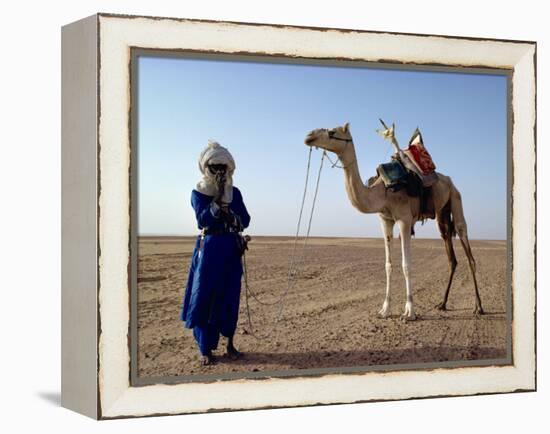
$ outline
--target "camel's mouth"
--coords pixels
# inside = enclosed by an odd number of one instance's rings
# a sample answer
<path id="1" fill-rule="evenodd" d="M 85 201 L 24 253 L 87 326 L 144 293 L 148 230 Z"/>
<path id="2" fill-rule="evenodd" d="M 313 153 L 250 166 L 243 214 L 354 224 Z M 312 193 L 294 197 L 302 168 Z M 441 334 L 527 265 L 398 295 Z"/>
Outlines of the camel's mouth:
<path id="1" fill-rule="evenodd" d="M 307 145 L 311 146 L 315 140 L 315 137 L 309 137 L 309 136 L 305 138 L 304 143 Z"/>
<path id="2" fill-rule="evenodd" d="M 313 145 L 313 141 L 314 142 L 317 140 L 318 136 L 318 132 L 314 130 L 315 131 L 311 131 L 306 137 L 304 141 L 305 144 L 311 146 Z"/>

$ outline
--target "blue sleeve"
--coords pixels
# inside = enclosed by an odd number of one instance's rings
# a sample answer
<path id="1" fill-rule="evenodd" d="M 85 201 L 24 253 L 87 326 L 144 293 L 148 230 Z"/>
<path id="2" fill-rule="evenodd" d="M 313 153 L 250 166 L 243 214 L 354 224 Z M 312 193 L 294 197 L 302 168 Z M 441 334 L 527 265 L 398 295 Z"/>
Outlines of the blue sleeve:
<path id="1" fill-rule="evenodd" d="M 199 195 L 196 191 L 193 191 L 191 197 L 191 203 L 194 210 L 198 226 L 200 228 L 208 227 L 213 225 L 219 218 L 219 208 L 212 199 L 208 196 L 203 196 Z"/>
<path id="2" fill-rule="evenodd" d="M 242 195 L 239 189 L 235 188 L 234 191 L 234 198 L 231 207 L 232 212 L 238 215 L 244 228 L 248 227 L 251 219 L 243 200 Z"/>

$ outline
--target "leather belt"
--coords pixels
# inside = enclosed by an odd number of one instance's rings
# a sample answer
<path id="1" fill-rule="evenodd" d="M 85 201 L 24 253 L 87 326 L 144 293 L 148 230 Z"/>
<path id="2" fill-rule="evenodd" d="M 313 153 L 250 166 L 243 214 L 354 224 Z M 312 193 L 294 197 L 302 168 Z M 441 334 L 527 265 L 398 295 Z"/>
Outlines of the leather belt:
<path id="1" fill-rule="evenodd" d="M 202 231 L 202 235 L 220 235 L 230 233 L 237 233 L 239 232 L 235 229 L 203 229 Z"/>

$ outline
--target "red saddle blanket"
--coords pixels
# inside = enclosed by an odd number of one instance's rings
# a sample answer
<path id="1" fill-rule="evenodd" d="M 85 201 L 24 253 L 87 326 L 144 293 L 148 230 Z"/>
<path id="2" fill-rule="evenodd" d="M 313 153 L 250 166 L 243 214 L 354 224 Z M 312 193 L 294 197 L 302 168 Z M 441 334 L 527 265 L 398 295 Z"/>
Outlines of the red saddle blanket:
<path id="1" fill-rule="evenodd" d="M 413 163 L 423 175 L 428 175 L 434 172 L 436 168 L 431 156 L 425 147 L 423 143 L 422 137 L 420 132 L 417 128 L 413 134 L 408 147 L 403 151 L 407 156 Z"/>

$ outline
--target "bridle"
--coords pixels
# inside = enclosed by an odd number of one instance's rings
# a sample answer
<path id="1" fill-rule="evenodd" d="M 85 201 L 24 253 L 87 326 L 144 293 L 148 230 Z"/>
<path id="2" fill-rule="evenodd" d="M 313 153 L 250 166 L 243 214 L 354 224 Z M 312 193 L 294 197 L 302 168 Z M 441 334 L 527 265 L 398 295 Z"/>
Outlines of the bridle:
<path id="1" fill-rule="evenodd" d="M 332 169 L 333 168 L 335 167 L 339 168 L 344 169 L 348 168 L 352 164 L 356 162 L 356 159 L 347 166 L 348 167 L 342 165 L 338 165 L 338 162 L 342 162 L 340 158 L 337 153 L 337 157 L 338 157 L 336 161 L 332 161 L 332 160 L 326 151 L 327 150 L 323 150 L 324 154 L 327 158 L 331 164 Z M 354 141 L 352 139 L 337 137 L 335 132 L 333 131 L 327 130 L 327 132 L 329 139 L 335 140 L 342 141 L 346 142 L 344 147 L 347 147 L 349 143 L 351 143 Z"/>
<path id="2" fill-rule="evenodd" d="M 329 130 L 327 130 L 327 133 L 330 139 L 332 139 L 342 141 L 350 142 L 353 140 L 351 139 L 336 137 L 335 134 L 337 134 L 333 131 Z"/>

